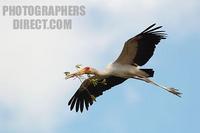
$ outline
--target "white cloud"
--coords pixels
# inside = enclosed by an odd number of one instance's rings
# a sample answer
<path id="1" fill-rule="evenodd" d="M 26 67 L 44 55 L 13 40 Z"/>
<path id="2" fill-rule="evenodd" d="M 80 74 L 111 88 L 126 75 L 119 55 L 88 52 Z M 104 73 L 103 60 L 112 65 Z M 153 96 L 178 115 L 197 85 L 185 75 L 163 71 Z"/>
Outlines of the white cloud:
<path id="1" fill-rule="evenodd" d="M 73 21 L 82 21 L 82 23 L 73 22 L 76 27 L 71 31 L 24 31 L 11 30 L 11 24 L 7 24 L 13 19 L 6 17 L 0 16 L 2 21 L 0 26 L 2 29 L 0 35 L 4 37 L 1 40 L 0 58 L 1 62 L 0 70 L 1 72 L 0 79 L 0 109 L 5 110 L 9 110 L 11 117 L 6 121 L 7 118 L 0 120 L 0 124 L 5 126 L 0 129 L 3 130 L 18 132 L 54 132 L 54 128 L 61 122 L 60 117 L 66 119 L 66 122 L 73 118 L 73 113 L 69 113 L 67 103 L 70 97 L 79 86 L 79 81 L 64 81 L 64 71 L 70 71 L 74 69 L 74 65 L 79 63 L 90 64 L 95 61 L 95 55 L 98 54 L 94 52 L 90 44 L 94 44 L 95 48 L 101 50 L 107 47 L 106 45 L 110 40 L 112 34 L 108 33 L 106 34 L 102 33 L 94 35 L 92 30 L 87 29 L 87 23 L 83 22 L 84 17 L 80 17 Z M 89 55 L 92 51 L 93 56 Z M 0 112 L 2 117 L 4 114 Z"/>

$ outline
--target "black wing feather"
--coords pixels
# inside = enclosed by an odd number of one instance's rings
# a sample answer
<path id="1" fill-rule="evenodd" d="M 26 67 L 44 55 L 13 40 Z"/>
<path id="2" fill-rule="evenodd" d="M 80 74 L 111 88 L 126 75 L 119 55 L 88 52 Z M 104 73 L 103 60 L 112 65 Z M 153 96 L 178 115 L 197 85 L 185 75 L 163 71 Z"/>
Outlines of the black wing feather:
<path id="1" fill-rule="evenodd" d="M 153 24 L 144 30 L 142 33 L 147 31 L 152 28 L 152 27 L 156 25 L 156 23 Z"/>
<path id="2" fill-rule="evenodd" d="M 139 34 L 125 42 L 124 46 L 120 55 L 115 62 L 121 64 L 128 64 L 133 65 L 137 64 L 137 65 L 141 66 L 147 63 L 148 61 L 152 56 L 156 46 L 160 41 L 162 39 L 166 39 L 166 36 L 165 31 L 161 30 L 157 30 L 163 27 L 161 26 L 160 26 L 153 28 L 156 25 L 154 24 L 153 24 Z"/>
<path id="3" fill-rule="evenodd" d="M 138 43 L 138 47 L 136 55 L 134 59 L 133 58 L 133 62 L 139 65 L 140 66 L 141 66 L 147 63 L 150 58 L 152 57 L 157 44 L 159 43 L 161 39 L 166 39 L 166 34 L 164 32 L 166 31 L 157 31 L 155 30 L 159 29 L 163 27 L 161 26 L 154 28 L 150 30 L 148 30 L 137 35 L 135 38 L 139 38 Z"/>
<path id="4" fill-rule="evenodd" d="M 84 108 L 84 104 L 85 106 L 85 107 L 88 111 L 89 106 L 93 104 L 94 98 L 93 100 L 92 96 L 96 98 L 97 97 L 103 94 L 103 92 L 111 88 L 112 87 L 117 85 L 120 84 L 126 80 L 127 79 L 123 78 L 112 76 L 105 78 L 105 79 L 105 83 L 102 83 L 102 82 L 104 79 L 104 78 L 95 76 L 94 76 L 90 78 L 89 78 L 84 81 L 83 82 L 80 87 L 73 96 L 68 103 L 69 107 L 70 105 L 70 109 L 71 111 L 74 107 L 75 105 L 76 112 L 78 112 L 80 108 L 81 113 L 82 112 Z M 92 83 L 92 79 L 97 79 L 98 81 L 97 85 L 95 85 Z"/>

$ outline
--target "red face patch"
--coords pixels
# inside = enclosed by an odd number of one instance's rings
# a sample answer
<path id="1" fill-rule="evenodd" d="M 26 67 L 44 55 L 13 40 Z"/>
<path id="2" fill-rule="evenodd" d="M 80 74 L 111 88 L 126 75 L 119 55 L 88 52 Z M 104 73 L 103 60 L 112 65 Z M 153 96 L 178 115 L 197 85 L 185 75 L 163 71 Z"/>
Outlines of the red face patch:
<path id="1" fill-rule="evenodd" d="M 85 71 L 89 71 L 90 69 L 90 67 L 85 67 L 84 69 Z"/>

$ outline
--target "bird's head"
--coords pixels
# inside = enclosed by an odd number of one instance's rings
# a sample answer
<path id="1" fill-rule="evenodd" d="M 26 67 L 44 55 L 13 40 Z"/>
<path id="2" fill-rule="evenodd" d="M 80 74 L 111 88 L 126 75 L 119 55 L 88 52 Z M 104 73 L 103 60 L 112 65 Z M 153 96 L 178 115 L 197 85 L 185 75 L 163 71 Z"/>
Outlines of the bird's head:
<path id="1" fill-rule="evenodd" d="M 80 69 L 76 72 L 72 73 L 65 73 L 66 75 L 66 79 L 67 79 L 79 76 L 86 74 L 95 74 L 96 70 L 93 68 L 89 67 L 85 67 Z"/>
<path id="2" fill-rule="evenodd" d="M 95 69 L 90 67 L 86 67 L 82 68 L 79 72 L 82 74 L 94 74 L 95 73 Z"/>

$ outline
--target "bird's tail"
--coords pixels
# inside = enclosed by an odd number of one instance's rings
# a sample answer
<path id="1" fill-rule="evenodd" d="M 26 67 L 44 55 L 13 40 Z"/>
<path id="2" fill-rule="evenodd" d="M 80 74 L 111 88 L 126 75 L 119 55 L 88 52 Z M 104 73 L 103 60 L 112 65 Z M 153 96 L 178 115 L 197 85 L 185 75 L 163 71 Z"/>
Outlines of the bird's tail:
<path id="1" fill-rule="evenodd" d="M 148 74 L 148 77 L 153 77 L 154 73 L 154 70 L 152 69 L 139 69 L 141 70 Z"/>

